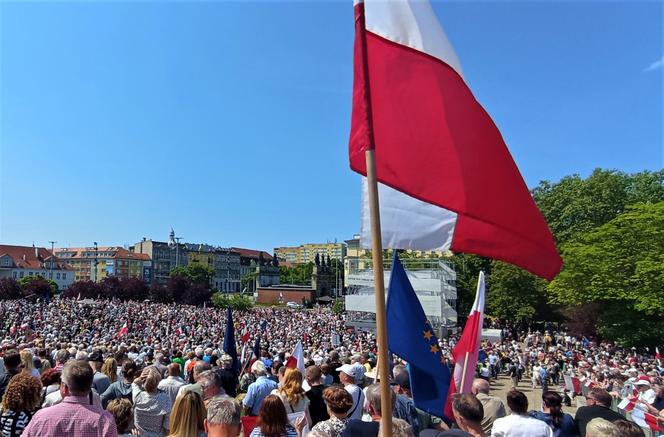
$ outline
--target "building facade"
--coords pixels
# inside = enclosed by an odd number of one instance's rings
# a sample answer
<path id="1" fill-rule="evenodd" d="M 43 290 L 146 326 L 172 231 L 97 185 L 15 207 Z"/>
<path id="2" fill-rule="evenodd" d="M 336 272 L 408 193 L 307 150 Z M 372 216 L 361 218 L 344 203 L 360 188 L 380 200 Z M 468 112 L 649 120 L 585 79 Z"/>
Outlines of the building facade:
<path id="1" fill-rule="evenodd" d="M 335 243 L 309 243 L 294 247 L 279 247 L 274 249 L 275 255 L 278 259 L 297 264 L 306 264 L 315 261 L 316 256 L 323 257 L 323 256 L 342 261 L 346 256 L 346 245 L 342 243 L 333 242 Z"/>
<path id="2" fill-rule="evenodd" d="M 231 249 L 212 246 L 204 244 L 193 244 L 185 243 L 184 248 L 187 260 L 187 265 L 192 265 L 197 264 L 209 267 L 214 272 L 210 286 L 222 292 L 237 292 L 241 291 L 241 257 L 240 253 Z"/>
<path id="3" fill-rule="evenodd" d="M 4 245 L 0 245 L 0 278 L 13 278 L 17 281 L 26 277 L 35 277 L 40 276 L 54 281 L 60 290 L 67 289 L 75 280 L 75 271 L 47 249 L 39 247 Z"/>
<path id="4" fill-rule="evenodd" d="M 230 249 L 240 254 L 240 275 L 242 279 L 242 291 L 254 294 L 259 287 L 267 287 L 280 284 L 280 271 L 278 259 L 264 251 L 233 247 Z"/>
<path id="5" fill-rule="evenodd" d="M 98 282 L 109 276 L 121 278 L 137 278 L 149 283 L 152 278 L 152 261 L 147 254 L 136 253 L 122 247 L 113 246 L 105 247 L 63 248 L 55 250 L 56 255 L 75 271 L 75 280 L 87 280 Z"/>
<path id="6" fill-rule="evenodd" d="M 157 284 L 162 285 L 166 283 L 170 277 L 171 270 L 177 266 L 185 266 L 187 262 L 187 257 L 183 244 L 177 243 L 173 241 L 168 243 L 145 239 L 135 244 L 131 249 L 134 253 L 147 255 L 152 260 L 151 277 L 151 282 Z"/>

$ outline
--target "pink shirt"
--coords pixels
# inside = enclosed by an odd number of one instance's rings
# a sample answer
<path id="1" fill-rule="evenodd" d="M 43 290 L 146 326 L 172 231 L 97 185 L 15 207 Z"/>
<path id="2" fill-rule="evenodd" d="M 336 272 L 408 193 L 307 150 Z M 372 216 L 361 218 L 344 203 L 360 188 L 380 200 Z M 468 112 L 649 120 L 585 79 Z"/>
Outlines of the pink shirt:
<path id="1" fill-rule="evenodd" d="M 23 433 L 23 437 L 66 437 L 70 436 L 83 437 L 117 437 L 117 430 L 113 416 L 98 405 L 90 405 L 89 396 L 67 396 L 60 404 L 40 410 L 35 414 Z"/>

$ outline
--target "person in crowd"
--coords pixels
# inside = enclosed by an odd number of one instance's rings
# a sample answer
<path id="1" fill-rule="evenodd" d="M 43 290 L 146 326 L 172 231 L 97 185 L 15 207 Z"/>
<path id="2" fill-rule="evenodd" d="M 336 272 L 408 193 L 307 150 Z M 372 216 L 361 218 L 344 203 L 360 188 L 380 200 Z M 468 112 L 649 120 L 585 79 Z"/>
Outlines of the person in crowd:
<path id="1" fill-rule="evenodd" d="M 118 379 L 110 384 L 106 390 L 100 396 L 103 408 L 105 408 L 111 400 L 122 398 L 131 399 L 132 397 L 132 384 L 137 376 L 138 370 L 136 363 L 133 360 L 127 359 L 122 363 L 121 370 L 122 379 Z M 111 360 L 115 362 L 115 358 Z"/>
<path id="2" fill-rule="evenodd" d="M 611 410 L 612 398 L 610 394 L 605 390 L 599 387 L 595 387 L 590 389 L 586 397 L 586 405 L 578 408 L 575 416 L 575 420 L 579 436 L 584 437 L 586 434 L 586 427 L 591 420 L 597 418 L 601 418 L 613 423 L 618 420 L 625 418 L 617 412 Z"/>
<path id="3" fill-rule="evenodd" d="M 578 436 L 578 431 L 575 422 L 571 415 L 563 412 L 562 407 L 562 397 L 556 392 L 549 391 L 542 394 L 542 411 L 535 411 L 531 412 L 531 416 L 546 423 L 552 428 L 554 437 L 574 437 Z"/>
<path id="4" fill-rule="evenodd" d="M 162 437 L 168 434 L 170 428 L 169 419 L 171 408 L 170 398 L 168 394 L 158 391 L 158 384 L 161 379 L 159 372 L 156 368 L 149 366 L 144 369 L 139 377 L 135 379 L 132 385 L 132 391 L 134 406 L 134 424 L 140 435 L 148 437 Z"/>
<path id="5" fill-rule="evenodd" d="M 70 356 L 69 351 L 65 349 L 61 349 L 56 352 L 54 360 L 55 360 L 55 364 L 54 369 L 59 372 L 62 372 L 65 363 L 69 360 Z"/>
<path id="6" fill-rule="evenodd" d="M 54 392 L 59 391 L 61 379 L 61 373 L 52 368 L 49 368 L 41 374 L 40 379 L 43 387 L 41 399 L 40 404 L 44 401 L 46 396 Z"/>
<path id="7" fill-rule="evenodd" d="M 392 418 L 392 431 L 391 433 L 392 437 L 415 437 L 416 435 L 413 430 L 409 423 L 404 420 L 397 418 Z M 379 427 L 378 435 L 382 436 L 386 435 L 385 434 L 382 429 L 382 423 Z"/>
<path id="8" fill-rule="evenodd" d="M 346 390 L 338 386 L 332 386 L 324 389 L 323 397 L 329 419 L 318 422 L 312 427 L 312 431 L 319 431 L 324 433 L 330 437 L 340 437 L 344 430 L 348 421 L 348 413 L 353 405 L 353 398 Z"/>
<path id="9" fill-rule="evenodd" d="M 309 413 L 311 420 L 311 427 L 315 426 L 319 422 L 329 419 L 330 417 L 327 411 L 327 407 L 323 395 L 325 388 L 321 380 L 322 374 L 321 369 L 315 365 L 305 368 L 305 377 L 310 389 L 305 394 L 309 401 Z"/>
<path id="10" fill-rule="evenodd" d="M 128 437 L 132 436 L 133 422 L 133 407 L 131 401 L 125 398 L 118 398 L 110 401 L 106 409 L 114 418 L 118 434 L 119 437 Z"/>
<path id="11" fill-rule="evenodd" d="M 613 423 L 615 427 L 617 432 L 616 436 L 623 437 L 645 437 L 645 434 L 642 428 L 641 428 L 634 422 L 622 419 L 624 420 L 619 420 Z"/>
<path id="12" fill-rule="evenodd" d="M 6 351 L 3 357 L 3 361 L 4 369 L 0 369 L 0 398 L 2 397 L 11 378 L 17 374 L 21 371 L 23 365 L 21 361 L 21 357 L 19 353 L 16 349 L 11 349 Z"/>
<path id="13" fill-rule="evenodd" d="M 20 353 L 21 360 L 22 366 L 22 372 L 26 372 L 35 377 L 39 378 L 40 374 L 39 370 L 35 368 L 33 359 L 33 355 L 31 351 L 27 349 L 23 349 Z"/>
<path id="14" fill-rule="evenodd" d="M 500 418 L 505 417 L 506 411 L 503 401 L 498 397 L 490 395 L 490 384 L 485 379 L 477 378 L 473 382 L 471 391 L 482 404 L 483 408 L 484 416 L 482 420 L 482 426 L 484 431 L 487 435 L 491 434 L 493 423 Z"/>
<path id="15" fill-rule="evenodd" d="M 350 393 L 353 398 L 353 405 L 349 412 L 349 419 L 361 419 L 362 415 L 362 410 L 365 400 L 365 396 L 361 388 L 355 384 L 356 378 L 356 367 L 349 364 L 345 364 L 336 369 L 339 373 L 339 379 L 346 390 Z"/>
<path id="16" fill-rule="evenodd" d="M 41 403 L 42 385 L 39 379 L 25 372 L 22 372 L 12 377 L 2 398 L 2 402 L 0 406 L 0 434 L 4 437 L 19 437 L 22 433 Z"/>
<path id="17" fill-rule="evenodd" d="M 634 387 L 635 386 L 639 392 L 638 397 L 638 401 L 645 403 L 649 405 L 653 404 L 656 398 L 656 393 L 651 387 L 651 383 L 649 377 L 645 375 L 641 375 L 634 383 Z"/>
<path id="18" fill-rule="evenodd" d="M 42 374 L 46 371 L 52 368 L 51 362 L 47 356 L 47 351 L 43 348 L 39 348 L 37 351 L 37 355 L 39 359 L 41 362 L 41 367 L 39 370 L 41 374 Z"/>
<path id="19" fill-rule="evenodd" d="M 303 412 L 308 413 L 309 400 L 306 396 L 302 386 L 302 374 L 299 369 L 294 368 L 286 370 L 281 386 L 277 389 L 273 390 L 271 394 L 276 395 L 281 399 L 288 414 Z"/>
<path id="20" fill-rule="evenodd" d="M 437 435 L 441 437 L 463 436 L 468 437 L 483 437 L 487 435 L 484 431 L 482 424 L 484 413 L 482 404 L 476 396 L 472 394 L 455 394 L 452 403 L 453 416 L 459 428 L 441 432 Z"/>
<path id="21" fill-rule="evenodd" d="M 63 369 L 61 378 L 62 382 L 60 391 L 64 400 L 57 405 L 37 411 L 23 433 L 23 437 L 47 437 L 80 436 L 117 437 L 117 429 L 112 415 L 102 409 L 100 405 L 93 403 L 91 393 L 94 373 L 88 363 L 81 360 L 71 360 L 66 363 Z"/>
<path id="22" fill-rule="evenodd" d="M 507 403 L 510 410 L 511 414 L 495 420 L 492 427 L 491 436 L 496 437 L 553 437 L 553 431 L 547 424 L 540 420 L 535 419 L 527 415 L 528 407 L 528 399 L 524 393 L 515 389 L 511 389 L 507 394 Z"/>
<path id="23" fill-rule="evenodd" d="M 98 349 L 89 355 L 87 359 L 94 373 L 93 386 L 94 390 L 99 394 L 104 393 L 111 383 L 108 376 L 101 372 L 102 367 L 104 362 L 102 353 Z"/>
<path id="24" fill-rule="evenodd" d="M 419 417 L 420 415 L 413 401 L 409 395 L 410 393 L 410 377 L 407 370 L 397 374 L 395 377 L 395 393 L 396 391 L 395 406 L 393 412 L 393 417 L 405 420 L 412 428 L 415 435 L 419 435 L 420 429 Z"/>
<path id="25" fill-rule="evenodd" d="M 167 372 L 168 376 L 164 379 L 159 382 L 158 387 L 159 390 L 168 394 L 171 404 L 174 404 L 178 393 L 179 389 L 187 383 L 180 377 L 181 371 L 180 364 L 173 362 L 167 366 Z"/>
<path id="26" fill-rule="evenodd" d="M 205 431 L 208 437 L 236 437 L 240 434 L 242 426 L 241 423 L 241 409 L 239 404 L 230 398 L 218 397 L 210 400 L 207 406 L 207 415 L 204 424 Z"/>
<path id="27" fill-rule="evenodd" d="M 258 360 L 251 365 L 251 372 L 256 378 L 255 382 L 249 385 L 246 396 L 242 400 L 243 405 L 246 410 L 247 415 L 258 416 L 261 408 L 261 402 L 274 390 L 278 388 L 277 383 L 268 379 L 266 367 L 262 361 Z"/>
<path id="28" fill-rule="evenodd" d="M 330 365 L 327 363 L 323 363 L 320 365 L 321 375 L 321 380 L 322 384 L 326 387 L 328 387 L 333 384 L 334 380 L 333 376 L 330 372 Z"/>
<path id="29" fill-rule="evenodd" d="M 206 417 L 206 411 L 203 399 L 199 394 L 194 391 L 188 391 L 177 398 L 172 410 L 170 417 L 171 428 L 168 437 L 205 437 L 205 432 L 204 421 Z"/>
<path id="30" fill-rule="evenodd" d="M 195 358 L 190 362 L 192 363 L 190 368 L 189 375 L 188 383 L 180 387 L 178 391 L 178 397 L 187 391 L 192 390 L 197 392 L 202 395 L 202 390 L 200 386 L 197 381 L 200 374 L 207 371 L 211 371 L 211 365 L 203 360 L 196 360 Z"/>
<path id="31" fill-rule="evenodd" d="M 586 427 L 586 432 L 585 437 L 623 437 L 618 434 L 618 430 L 615 424 L 609 421 L 599 417 L 596 417 L 589 422 Z"/>
<path id="32" fill-rule="evenodd" d="M 118 364 L 114 357 L 108 357 L 104 362 L 101 368 L 101 372 L 108 377 L 110 384 L 112 384 L 118 380 Z"/>
<path id="33" fill-rule="evenodd" d="M 335 349 L 329 353 L 329 358 L 328 362 L 330 374 L 332 377 L 332 383 L 338 384 L 341 383 L 339 375 L 339 371 L 337 369 L 341 367 L 342 365 L 339 354 Z"/>
<path id="34" fill-rule="evenodd" d="M 223 390 L 229 396 L 233 398 L 237 397 L 237 391 L 239 383 L 238 374 L 233 368 L 233 359 L 229 354 L 224 354 L 218 359 L 219 365 L 216 370 L 220 377 Z"/>
<path id="35" fill-rule="evenodd" d="M 198 375 L 198 380 L 197 384 L 201 387 L 202 397 L 206 405 L 212 398 L 221 396 L 224 397 L 228 397 L 221 385 L 221 379 L 218 372 L 212 370 L 208 370 Z"/>
<path id="36" fill-rule="evenodd" d="M 352 419 L 347 422 L 346 427 L 342 433 L 342 437 L 361 437 L 365 436 L 372 437 L 377 437 L 379 430 L 379 425 L 382 414 L 380 392 L 380 384 L 373 384 L 366 389 L 366 401 L 367 413 L 371 418 L 371 422 L 365 422 L 360 419 L 353 419 L 349 411 L 348 417 Z M 391 403 L 391 410 L 393 409 L 396 399 L 396 394 L 390 389 Z"/>
<path id="37" fill-rule="evenodd" d="M 297 437 L 297 431 L 289 422 L 286 410 L 282 401 L 279 396 L 270 394 L 263 401 L 260 408 L 258 421 L 256 426 L 251 433 L 249 437 Z"/>
<path id="38" fill-rule="evenodd" d="M 164 379 L 167 375 L 167 364 L 165 363 L 166 359 L 163 353 L 159 352 L 154 355 L 154 361 L 153 366 L 159 371 Z"/>

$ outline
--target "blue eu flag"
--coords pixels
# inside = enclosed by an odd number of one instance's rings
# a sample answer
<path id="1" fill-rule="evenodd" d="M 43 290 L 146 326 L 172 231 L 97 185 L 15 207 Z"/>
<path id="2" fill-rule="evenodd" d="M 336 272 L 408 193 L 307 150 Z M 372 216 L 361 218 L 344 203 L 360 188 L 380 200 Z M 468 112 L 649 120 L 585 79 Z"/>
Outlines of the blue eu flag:
<path id="1" fill-rule="evenodd" d="M 395 250 L 389 286 L 389 296 L 387 302 L 387 329 L 389 350 L 409 363 L 411 389 L 415 406 L 420 409 L 442 418 L 450 383 L 450 374 L 448 366 L 444 363 L 443 356 L 439 347 L 438 341 L 401 263 Z"/>
<path id="2" fill-rule="evenodd" d="M 232 367 L 235 371 L 239 371 L 240 365 L 238 358 L 236 343 L 235 338 L 235 330 L 232 315 L 232 310 L 229 305 L 227 312 L 227 317 L 225 333 L 223 345 L 223 349 L 228 355 L 232 357 L 233 361 Z"/>

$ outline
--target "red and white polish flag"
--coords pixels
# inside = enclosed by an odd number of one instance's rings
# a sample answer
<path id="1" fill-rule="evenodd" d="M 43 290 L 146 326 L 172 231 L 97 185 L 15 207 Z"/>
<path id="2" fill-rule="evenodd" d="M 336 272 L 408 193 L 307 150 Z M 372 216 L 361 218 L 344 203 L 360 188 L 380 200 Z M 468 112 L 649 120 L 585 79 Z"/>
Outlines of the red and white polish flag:
<path id="1" fill-rule="evenodd" d="M 125 335 L 128 331 L 128 326 L 126 321 L 118 332 L 116 336 L 118 338 L 119 338 Z"/>
<path id="2" fill-rule="evenodd" d="M 297 345 L 292 353 L 285 363 L 285 367 L 290 368 L 295 368 L 299 369 L 304 376 L 305 369 L 305 365 L 304 360 L 302 342 L 298 341 Z"/>
<path id="3" fill-rule="evenodd" d="M 388 248 L 465 252 L 502 260 L 519 266 L 547 279 L 555 277 L 562 265 L 553 237 L 519 172 L 496 125 L 471 92 L 456 54 L 427 0 L 367 0 L 355 3 L 355 23 L 356 27 L 352 124 L 349 145 L 350 167 L 366 177 L 365 151 L 375 148 L 383 247 Z M 371 232 L 366 180 L 364 181 L 361 227 L 361 246 L 371 248 Z"/>
<path id="4" fill-rule="evenodd" d="M 464 327 L 461 337 L 453 349 L 452 353 L 455 365 L 451 380 L 445 407 L 445 415 L 449 418 L 453 418 L 452 407 L 452 395 L 456 393 L 471 393 L 472 384 L 479 353 L 484 315 L 485 297 L 485 285 L 484 272 L 480 272 L 478 282 L 476 295 L 472 309 Z"/>

